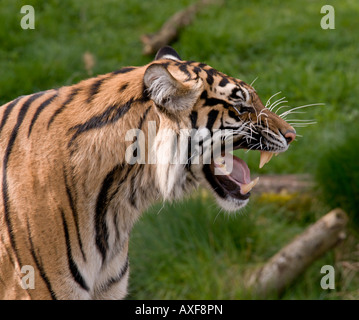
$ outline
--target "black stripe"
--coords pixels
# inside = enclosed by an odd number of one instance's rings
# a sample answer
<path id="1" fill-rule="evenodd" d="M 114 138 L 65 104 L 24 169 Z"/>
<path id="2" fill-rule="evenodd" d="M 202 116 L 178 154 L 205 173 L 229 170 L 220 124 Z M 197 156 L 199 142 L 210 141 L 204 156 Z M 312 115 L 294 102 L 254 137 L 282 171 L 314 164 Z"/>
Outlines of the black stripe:
<path id="1" fill-rule="evenodd" d="M 20 99 L 24 97 L 25 96 L 20 96 L 7 105 L 5 111 L 4 111 L 2 120 L 0 126 L 0 132 L 5 125 L 10 114 L 14 107 L 19 101 Z"/>
<path id="2" fill-rule="evenodd" d="M 232 118 L 236 121 L 240 121 L 240 117 L 239 117 L 238 113 L 235 112 L 231 110 L 228 110 L 228 116 Z"/>
<path id="3" fill-rule="evenodd" d="M 185 167 L 187 170 L 191 171 L 192 157 L 192 137 L 190 136 L 188 137 L 187 150 L 187 161 L 185 165 Z"/>
<path id="4" fill-rule="evenodd" d="M 220 88 L 221 87 L 225 87 L 229 82 L 229 80 L 227 78 L 223 77 L 219 83 Z"/>
<path id="5" fill-rule="evenodd" d="M 138 209 L 137 207 L 136 194 L 136 190 L 134 188 L 135 184 L 134 183 L 135 178 L 133 176 L 133 179 L 131 179 L 131 192 L 130 197 L 129 199 L 131 204 L 133 208 L 137 210 Z"/>
<path id="6" fill-rule="evenodd" d="M 36 121 L 40 114 L 45 108 L 47 106 L 58 96 L 58 92 L 56 92 L 56 93 L 42 103 L 41 104 L 37 109 L 32 119 L 30 126 L 29 125 L 28 137 L 30 137 L 31 132 L 34 125 Z"/>
<path id="7" fill-rule="evenodd" d="M 135 180 L 137 176 L 138 175 L 140 170 L 142 171 L 143 166 L 140 166 L 140 169 L 132 175 L 130 185 L 131 194 L 130 195 L 129 200 L 132 206 L 136 209 L 137 209 L 136 198 L 136 194 L 137 190 L 135 188 Z"/>
<path id="8" fill-rule="evenodd" d="M 24 103 L 21 108 L 19 112 L 16 124 L 11 133 L 7 147 L 4 154 L 3 163 L 2 193 L 4 206 L 4 216 L 8 231 L 11 245 L 14 251 L 17 260 L 20 266 L 22 266 L 22 264 L 17 250 L 15 238 L 13 231 L 12 224 L 10 217 L 10 207 L 8 190 L 7 177 L 7 168 L 9 160 L 19 129 L 30 106 L 31 106 L 32 102 L 45 93 L 40 91 L 39 93 L 31 95 Z"/>
<path id="9" fill-rule="evenodd" d="M 243 86 L 244 87 L 248 87 L 248 86 L 245 82 L 241 80 L 235 79 L 236 85 L 237 83 L 240 87 Z"/>
<path id="10" fill-rule="evenodd" d="M 30 227 L 28 219 L 27 220 L 27 228 L 29 236 L 30 247 L 30 251 L 31 255 L 35 262 L 36 266 L 39 271 L 40 275 L 44 282 L 46 286 L 50 293 L 52 299 L 55 300 L 57 299 L 54 291 L 52 288 L 51 284 L 44 269 L 37 256 L 36 255 L 34 245 L 32 239 Z"/>
<path id="11" fill-rule="evenodd" d="M 144 121 L 145 121 L 146 118 L 149 111 L 150 111 L 151 107 L 152 106 L 149 106 L 144 113 L 141 118 L 138 126 L 138 129 L 141 129 Z"/>
<path id="12" fill-rule="evenodd" d="M 192 162 L 191 157 L 192 159 L 192 141 L 191 136 L 188 137 L 187 154 L 187 159 L 188 159 L 186 164 L 185 165 L 186 170 L 190 173 L 194 180 L 197 181 L 197 177 L 194 174 L 191 168 Z"/>
<path id="13" fill-rule="evenodd" d="M 221 128 L 224 126 L 223 120 L 224 116 L 224 111 L 222 109 L 221 119 L 220 121 L 221 123 L 220 129 Z"/>
<path id="14" fill-rule="evenodd" d="M 190 78 L 191 80 L 191 73 L 188 71 L 187 66 L 186 64 L 180 64 L 179 68 L 182 72 L 186 74 L 187 78 L 187 82 Z"/>
<path id="15" fill-rule="evenodd" d="M 243 97 L 245 98 L 245 96 L 242 89 L 236 87 L 232 89 L 231 93 L 228 97 L 228 99 L 233 100 L 244 100 L 237 95 L 238 91 L 241 91 Z"/>
<path id="16" fill-rule="evenodd" d="M 117 74 L 121 74 L 129 72 L 137 68 L 133 67 L 125 67 L 123 68 L 122 68 L 118 70 L 112 72 L 112 74 L 116 75 Z"/>
<path id="17" fill-rule="evenodd" d="M 198 114 L 196 111 L 192 111 L 190 115 L 190 119 L 192 124 L 192 128 L 197 128 L 197 124 Z"/>
<path id="18" fill-rule="evenodd" d="M 95 96 L 99 91 L 100 87 L 102 84 L 104 80 L 108 79 L 107 76 L 106 78 L 96 79 L 92 85 L 91 86 L 89 91 L 89 95 L 87 99 L 87 103 L 89 103 L 93 100 Z"/>
<path id="19" fill-rule="evenodd" d="M 195 66 L 193 67 L 193 71 L 197 76 L 198 78 L 200 71 L 201 73 L 201 69 L 199 67 Z"/>
<path id="20" fill-rule="evenodd" d="M 74 200 L 71 192 L 70 187 L 68 184 L 66 172 L 64 169 L 64 179 L 66 191 L 71 210 L 75 223 L 76 232 L 80 250 L 82 254 L 84 261 L 86 261 L 86 257 L 84 252 L 82 243 L 81 238 L 79 227 L 79 219 L 75 201 Z"/>
<path id="21" fill-rule="evenodd" d="M 118 192 L 123 182 L 126 181 L 128 176 L 132 170 L 136 166 L 131 165 L 129 166 L 128 166 L 127 170 L 119 182 L 117 182 L 117 185 L 115 189 L 111 194 L 111 195 L 107 197 L 107 202 L 109 205 Z M 115 242 L 115 247 L 117 243 L 120 242 L 120 235 L 118 225 L 118 218 L 119 212 L 116 212 L 113 217 L 113 221 L 115 228 L 116 237 Z M 118 165 L 118 169 L 117 169 L 119 172 L 124 169 L 124 167 L 121 163 L 121 165 Z"/>
<path id="22" fill-rule="evenodd" d="M 231 105 L 225 101 L 220 99 L 214 98 L 208 98 L 208 94 L 206 90 L 201 94 L 200 99 L 204 99 L 205 100 L 204 107 L 209 107 L 214 106 L 220 104 L 221 104 L 226 108 L 227 108 Z"/>
<path id="23" fill-rule="evenodd" d="M 209 85 L 212 85 L 214 81 L 213 75 L 217 74 L 215 73 L 217 72 L 213 69 L 209 69 L 209 70 L 204 69 L 205 73 L 206 71 L 207 76 L 206 80 Z"/>
<path id="24" fill-rule="evenodd" d="M 149 111 L 151 108 L 151 106 L 149 106 L 141 117 L 138 127 L 139 130 L 141 130 L 143 123 L 145 120 Z M 133 153 L 133 155 L 136 159 L 137 155 L 137 148 L 136 148 Z M 134 138 L 133 142 L 134 144 L 137 140 L 137 134 Z"/>
<path id="25" fill-rule="evenodd" d="M 144 103 L 150 100 L 150 95 L 143 81 L 142 83 L 142 97 L 137 100 L 142 101 L 140 102 Z"/>
<path id="26" fill-rule="evenodd" d="M 216 120 L 218 116 L 219 112 L 218 110 L 212 110 L 208 113 L 208 117 L 206 127 L 211 131 Z"/>
<path id="27" fill-rule="evenodd" d="M 127 272 L 129 267 L 129 259 L 127 255 L 127 257 L 124 265 L 121 269 L 119 274 L 115 277 L 113 277 L 109 279 L 104 287 L 104 289 L 105 291 L 110 289 L 111 286 L 121 281 L 124 276 Z"/>
<path id="28" fill-rule="evenodd" d="M 72 92 L 71 93 L 68 97 L 67 99 L 62 106 L 57 109 L 51 117 L 48 123 L 47 129 L 49 129 L 50 126 L 57 116 L 63 112 L 67 105 L 71 103 L 80 90 L 80 88 L 73 88 Z"/>
<path id="29" fill-rule="evenodd" d="M 99 92 L 100 91 L 100 87 L 102 86 L 104 82 L 112 78 L 116 73 L 113 72 L 113 73 L 106 75 L 100 79 L 98 78 L 97 77 L 90 87 L 89 95 L 87 99 L 87 102 L 90 103 Z"/>
<path id="30" fill-rule="evenodd" d="M 122 85 L 120 89 L 120 91 L 123 91 L 128 87 L 128 83 L 126 83 Z"/>
<path id="31" fill-rule="evenodd" d="M 84 290 L 89 291 L 89 288 L 81 274 L 74 260 L 73 259 L 70 240 L 69 235 L 68 228 L 63 210 L 61 210 L 61 213 L 64 231 L 65 237 L 67 255 L 69 268 L 74 279 Z"/>
<path id="32" fill-rule="evenodd" d="M 111 202 L 118 192 L 120 187 L 124 181 L 126 181 L 128 176 L 132 170 L 136 166 L 128 166 L 127 170 L 121 179 L 117 184 L 116 189 L 109 195 L 110 190 L 115 180 L 115 176 L 124 169 L 123 164 L 118 164 L 107 174 L 102 184 L 99 194 L 97 198 L 95 214 L 95 231 L 96 235 L 95 237 L 96 245 L 100 252 L 102 256 L 103 262 L 106 258 L 108 247 L 108 230 L 106 220 L 106 214 L 109 206 Z"/>
<path id="33" fill-rule="evenodd" d="M 134 167 L 135 169 L 135 166 L 133 165 L 129 165 L 126 172 L 121 179 L 117 184 L 116 189 L 114 190 L 109 198 L 108 202 L 110 203 L 118 192 L 119 190 L 119 189 L 123 183 L 124 182 L 126 181 L 128 176 L 131 172 Z M 120 167 L 121 171 L 124 167 L 122 164 Z"/>
<path id="34" fill-rule="evenodd" d="M 116 165 L 106 176 L 103 182 L 99 193 L 97 199 L 95 213 L 95 231 L 96 235 L 95 237 L 96 245 L 100 252 L 104 263 L 107 254 L 108 246 L 108 230 L 106 220 L 106 214 L 112 197 L 109 197 L 109 191 L 113 184 L 115 175 L 122 166 L 123 165 Z"/>
<path id="35" fill-rule="evenodd" d="M 125 114 L 128 112 L 133 102 L 133 97 L 121 107 L 116 104 L 109 107 L 101 114 L 93 117 L 84 123 L 73 127 L 68 131 L 76 130 L 69 143 L 69 148 L 74 140 L 81 134 L 87 131 L 94 129 L 98 129 L 115 122 L 121 118 Z"/>

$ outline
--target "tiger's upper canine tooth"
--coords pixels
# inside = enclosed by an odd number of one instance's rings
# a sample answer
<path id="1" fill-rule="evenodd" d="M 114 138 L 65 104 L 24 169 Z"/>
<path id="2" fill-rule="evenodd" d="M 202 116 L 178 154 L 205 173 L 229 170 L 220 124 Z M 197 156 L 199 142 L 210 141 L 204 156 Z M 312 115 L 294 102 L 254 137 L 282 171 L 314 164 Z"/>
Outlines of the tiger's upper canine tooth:
<path id="1" fill-rule="evenodd" d="M 267 163 L 270 161 L 273 155 L 273 153 L 271 152 L 265 151 L 261 151 L 260 154 L 260 161 L 259 168 L 261 168 Z"/>
<path id="2" fill-rule="evenodd" d="M 243 195 L 246 194 L 252 190 L 254 186 L 258 183 L 259 179 L 259 177 L 258 177 L 252 181 L 251 182 L 247 184 L 241 185 L 240 190 Z"/>

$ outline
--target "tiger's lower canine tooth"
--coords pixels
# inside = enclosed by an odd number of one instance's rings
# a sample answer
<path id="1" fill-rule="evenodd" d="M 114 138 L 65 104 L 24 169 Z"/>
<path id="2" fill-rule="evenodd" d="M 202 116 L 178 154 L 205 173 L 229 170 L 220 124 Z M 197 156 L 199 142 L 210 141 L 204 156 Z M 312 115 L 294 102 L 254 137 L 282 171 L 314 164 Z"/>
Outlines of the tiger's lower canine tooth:
<path id="1" fill-rule="evenodd" d="M 254 186 L 258 183 L 259 179 L 259 177 L 257 177 L 257 178 L 250 182 L 250 183 L 243 185 L 241 185 L 240 190 L 243 195 L 246 194 L 252 190 Z"/>
<path id="2" fill-rule="evenodd" d="M 273 153 L 271 152 L 265 151 L 261 151 L 260 154 L 260 161 L 259 168 L 261 168 L 267 163 L 270 161 L 273 155 Z"/>

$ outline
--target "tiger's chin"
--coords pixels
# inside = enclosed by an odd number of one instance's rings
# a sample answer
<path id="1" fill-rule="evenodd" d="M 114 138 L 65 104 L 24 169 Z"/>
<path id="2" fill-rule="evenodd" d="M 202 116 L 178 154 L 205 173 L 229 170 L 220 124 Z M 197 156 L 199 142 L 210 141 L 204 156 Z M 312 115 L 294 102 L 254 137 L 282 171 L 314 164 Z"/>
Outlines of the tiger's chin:
<path id="1" fill-rule="evenodd" d="M 215 193 L 215 196 L 218 206 L 222 208 L 224 210 L 228 212 L 235 212 L 241 209 L 246 206 L 249 201 L 249 199 L 245 200 L 240 200 L 232 197 L 228 195 L 225 199 L 218 197 Z"/>

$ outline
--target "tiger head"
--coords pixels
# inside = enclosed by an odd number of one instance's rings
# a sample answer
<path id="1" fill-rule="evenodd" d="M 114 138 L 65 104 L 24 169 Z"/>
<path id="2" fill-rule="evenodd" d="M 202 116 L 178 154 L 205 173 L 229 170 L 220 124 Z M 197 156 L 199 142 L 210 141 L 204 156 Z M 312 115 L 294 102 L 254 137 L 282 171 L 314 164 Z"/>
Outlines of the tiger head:
<path id="1" fill-rule="evenodd" d="M 239 149 L 257 150 L 261 152 L 260 167 L 269 161 L 273 154 L 286 151 L 296 136 L 295 129 L 280 117 L 265 107 L 253 87 L 240 80 L 228 76 L 216 70 L 205 64 L 191 61 L 182 61 L 176 51 L 170 47 L 163 47 L 157 54 L 155 59 L 147 68 L 144 75 L 144 84 L 151 100 L 155 103 L 161 118 L 160 131 L 156 138 L 157 157 L 159 161 L 168 158 L 168 165 L 158 165 L 157 176 L 161 186 L 162 193 L 168 198 L 180 196 L 181 192 L 191 185 L 198 183 L 211 190 L 220 206 L 227 211 L 235 211 L 246 205 L 250 196 L 250 191 L 257 182 L 259 178 L 251 180 L 249 168 L 243 160 L 231 154 L 226 148 L 229 144 L 234 150 Z M 185 148 L 186 152 L 181 152 L 185 158 L 184 162 L 170 164 L 169 155 L 177 148 Z M 181 142 L 174 146 L 172 140 L 165 133 L 167 128 L 173 128 Z M 189 146 L 196 136 L 200 147 L 195 153 Z M 205 152 L 205 145 L 210 149 L 217 152 Z M 196 155 L 198 162 L 193 161 Z"/>

